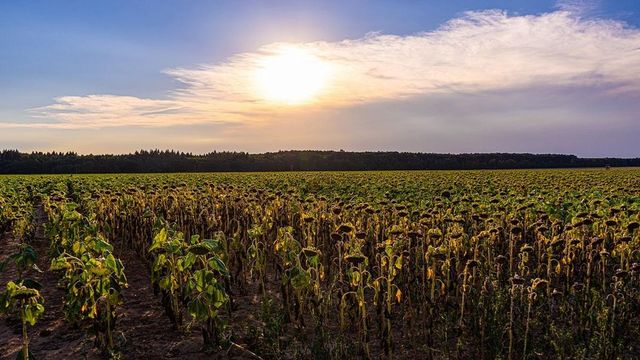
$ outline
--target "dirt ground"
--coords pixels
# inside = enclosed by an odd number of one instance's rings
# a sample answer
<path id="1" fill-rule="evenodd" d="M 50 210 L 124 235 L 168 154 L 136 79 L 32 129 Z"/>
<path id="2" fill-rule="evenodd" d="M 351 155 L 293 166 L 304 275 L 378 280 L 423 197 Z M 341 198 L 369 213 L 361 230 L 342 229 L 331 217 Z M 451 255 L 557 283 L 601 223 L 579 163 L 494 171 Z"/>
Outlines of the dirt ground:
<path id="1" fill-rule="evenodd" d="M 89 349 L 91 349 L 90 339 L 86 339 L 82 329 L 73 328 L 64 321 L 63 302 L 65 291 L 57 286 L 57 276 L 48 270 L 50 260 L 47 255 L 48 249 L 48 241 L 44 235 L 44 213 L 40 210 L 37 215 L 37 221 L 36 236 L 32 244 L 38 255 L 37 266 L 44 272 L 29 271 L 28 276 L 40 282 L 43 286 L 41 292 L 45 300 L 45 312 L 34 327 L 29 327 L 30 347 L 33 354 L 37 359 L 64 359 L 74 356 L 81 358 L 95 358 Z M 0 321 L 0 353 L 3 359 L 15 359 L 17 353 L 21 347 L 21 325 L 17 317 L 3 317 Z M 10 233 L 2 234 L 0 249 L 0 261 L 16 252 L 17 246 L 17 240 L 12 238 Z M 4 290 L 4 285 L 8 281 L 16 279 L 17 275 L 13 266 L 8 266 L 3 273 L 0 273 L 0 282 Z"/>
<path id="2" fill-rule="evenodd" d="M 159 359 L 174 358 L 179 359 L 246 358 L 250 356 L 237 349 L 217 354 L 208 354 L 202 351 L 202 340 L 200 334 L 195 328 L 190 331 L 178 331 L 173 328 L 161 305 L 160 299 L 154 295 L 147 267 L 133 252 L 124 250 L 121 255 L 129 285 L 123 292 L 124 304 L 118 311 L 116 329 L 116 342 L 124 359 Z M 45 312 L 34 327 L 29 327 L 30 349 L 36 359 L 101 359 L 106 357 L 93 349 L 94 337 L 86 331 L 91 324 L 85 324 L 80 328 L 74 328 L 64 320 L 63 306 L 65 290 L 57 286 L 58 280 L 57 275 L 49 271 L 48 240 L 44 234 L 45 214 L 40 208 L 37 215 L 36 237 L 32 244 L 38 254 L 38 266 L 43 272 L 30 271 L 28 276 L 40 282 L 44 286 L 41 292 L 45 300 Z M 17 318 L 3 316 L 0 320 L 0 359 L 14 359 L 21 346 L 21 324 Z M 16 251 L 17 242 L 8 232 L 0 237 L 0 260 L 3 260 Z M 10 265 L 0 276 L 2 287 L 8 281 L 17 278 L 15 269 Z"/>
<path id="3" fill-rule="evenodd" d="M 129 285 L 122 292 L 124 304 L 118 309 L 115 336 L 115 342 L 122 359 L 260 359 L 249 348 L 261 355 L 259 350 L 266 347 L 262 332 L 266 326 L 260 318 L 262 305 L 257 296 L 259 292 L 257 285 L 242 291 L 238 290 L 233 294 L 234 306 L 231 318 L 227 318 L 235 344 L 228 351 L 207 352 L 203 350 L 202 338 L 197 325 L 179 331 L 175 329 L 163 310 L 160 297 L 154 294 L 149 268 L 134 251 L 120 248 L 119 243 L 114 243 L 115 255 L 122 260 Z M 37 224 L 35 239 L 31 244 L 38 253 L 38 266 L 43 272 L 30 271 L 27 276 L 39 281 L 43 286 L 41 292 L 45 299 L 45 311 L 34 327 L 29 327 L 30 349 L 36 359 L 104 359 L 108 357 L 94 349 L 94 337 L 90 331 L 90 322 L 75 328 L 65 321 L 63 310 L 65 290 L 59 287 L 57 275 L 49 270 L 49 242 L 44 233 L 45 214 L 42 209 L 38 209 L 36 218 Z M 18 318 L 2 316 L 0 320 L 0 359 L 14 359 L 21 346 L 21 325 Z M 313 357 L 308 353 L 297 353 L 295 349 L 309 348 L 305 341 L 314 337 L 313 326 L 304 329 L 296 328 L 290 324 L 284 327 L 277 341 L 293 350 L 289 358 Z M 8 232 L 0 236 L 0 261 L 17 251 L 17 242 Z M 0 276 L 0 286 L 17 277 L 15 270 L 10 266 Z M 277 298 L 277 282 L 269 278 L 268 291 L 273 298 Z M 381 354 L 379 347 L 372 343 L 373 353 Z M 184 314 L 185 321 L 190 318 Z M 354 344 L 348 340 L 350 346 Z"/>

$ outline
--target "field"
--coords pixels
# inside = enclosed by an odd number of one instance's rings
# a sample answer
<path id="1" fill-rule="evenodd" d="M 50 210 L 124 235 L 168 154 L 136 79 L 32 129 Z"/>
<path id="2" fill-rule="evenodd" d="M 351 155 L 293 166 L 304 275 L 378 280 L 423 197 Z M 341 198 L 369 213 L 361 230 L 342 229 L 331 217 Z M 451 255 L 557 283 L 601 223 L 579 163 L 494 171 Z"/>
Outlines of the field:
<path id="1" fill-rule="evenodd" d="M 0 292 L 0 355 L 8 359 L 20 358 L 25 348 L 37 359 L 163 358 L 332 359 L 440 359 L 639 358 L 640 346 L 640 169 L 586 169 L 576 170 L 237 173 L 125 175 L 8 176 L 0 178 Z"/>

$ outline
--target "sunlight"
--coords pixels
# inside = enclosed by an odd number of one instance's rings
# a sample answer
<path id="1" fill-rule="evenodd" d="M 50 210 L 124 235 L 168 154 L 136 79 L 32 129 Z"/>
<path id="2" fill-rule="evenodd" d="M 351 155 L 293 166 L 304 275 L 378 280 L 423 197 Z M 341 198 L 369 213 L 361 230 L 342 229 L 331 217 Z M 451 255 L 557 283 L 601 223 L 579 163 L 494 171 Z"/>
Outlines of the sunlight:
<path id="1" fill-rule="evenodd" d="M 260 65 L 254 76 L 255 89 L 259 97 L 267 101 L 292 105 L 307 103 L 313 101 L 325 86 L 329 76 L 329 65 L 309 52 L 299 48 L 288 47 L 276 54 L 267 57 L 260 61 Z"/>

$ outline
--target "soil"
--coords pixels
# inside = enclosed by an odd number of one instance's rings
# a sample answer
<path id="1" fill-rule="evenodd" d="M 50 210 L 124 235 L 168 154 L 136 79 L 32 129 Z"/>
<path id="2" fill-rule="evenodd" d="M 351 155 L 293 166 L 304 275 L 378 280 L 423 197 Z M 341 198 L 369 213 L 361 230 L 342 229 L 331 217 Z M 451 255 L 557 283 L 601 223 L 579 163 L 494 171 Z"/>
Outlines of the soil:
<path id="1" fill-rule="evenodd" d="M 244 359 L 257 358 L 242 348 L 242 341 L 236 340 L 240 347 L 234 346 L 229 350 L 212 353 L 203 351 L 202 338 L 197 325 L 190 326 L 190 329 L 179 331 L 173 327 L 162 306 L 160 298 L 154 295 L 148 267 L 134 252 L 125 250 L 118 254 L 123 263 L 129 286 L 122 291 L 124 303 L 117 311 L 115 341 L 122 359 Z M 73 327 L 64 320 L 63 306 L 65 290 L 58 286 L 58 276 L 50 271 L 49 242 L 44 233 L 44 225 L 46 218 L 43 209 L 39 208 L 36 215 L 36 235 L 31 244 L 38 254 L 37 265 L 43 272 L 30 271 L 26 276 L 39 281 L 43 286 L 41 292 L 45 300 L 45 311 L 34 327 L 29 327 L 30 349 L 35 359 L 105 359 L 107 355 L 99 353 L 94 347 L 94 336 L 89 332 L 90 324 L 84 324 L 79 327 Z M 14 359 L 21 348 L 21 324 L 16 316 L 3 316 L 0 320 L 0 359 Z M 256 301 L 244 299 L 233 314 L 233 324 L 245 324 L 253 319 L 253 314 L 259 306 Z M 0 235 L 0 262 L 16 251 L 19 241 L 13 238 L 10 233 Z M 18 277 L 14 266 L 9 266 L 0 276 L 0 283 L 3 289 L 5 283 Z"/>
<path id="2" fill-rule="evenodd" d="M 49 242 L 44 233 L 44 224 L 46 217 L 42 209 L 38 209 L 36 216 L 36 233 L 31 245 L 36 251 L 38 255 L 37 265 L 43 272 L 39 272 L 30 270 L 25 277 L 33 278 L 43 285 L 41 293 L 45 300 L 45 311 L 34 327 L 27 328 L 30 339 L 30 350 L 36 359 L 57 359 L 80 358 L 94 359 L 99 358 L 92 350 L 92 339 L 88 339 L 82 329 L 73 327 L 64 320 L 63 305 L 65 289 L 58 287 L 57 275 L 48 270 L 50 262 L 48 254 Z M 0 358 L 5 359 L 14 359 L 21 348 L 22 337 L 21 330 L 21 324 L 18 318 L 14 316 L 4 316 L 0 321 Z M 0 261 L 15 253 L 19 244 L 18 240 L 13 238 L 9 232 L 2 235 L 0 250 Z M 0 282 L 3 291 L 6 283 L 17 278 L 16 268 L 10 265 L 0 275 Z"/>

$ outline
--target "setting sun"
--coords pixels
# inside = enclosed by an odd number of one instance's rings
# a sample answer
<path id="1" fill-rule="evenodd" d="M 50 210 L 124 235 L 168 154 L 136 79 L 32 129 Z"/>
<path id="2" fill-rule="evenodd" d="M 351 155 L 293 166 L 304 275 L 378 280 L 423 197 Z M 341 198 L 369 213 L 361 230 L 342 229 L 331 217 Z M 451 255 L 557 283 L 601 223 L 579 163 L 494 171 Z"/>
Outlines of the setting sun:
<path id="1" fill-rule="evenodd" d="M 255 89 L 259 97 L 271 102 L 283 103 L 294 105 L 312 101 L 326 85 L 329 75 L 329 65 L 314 55 L 302 49 L 294 48 L 286 48 L 276 54 L 268 56 L 261 61 L 255 75 Z"/>

